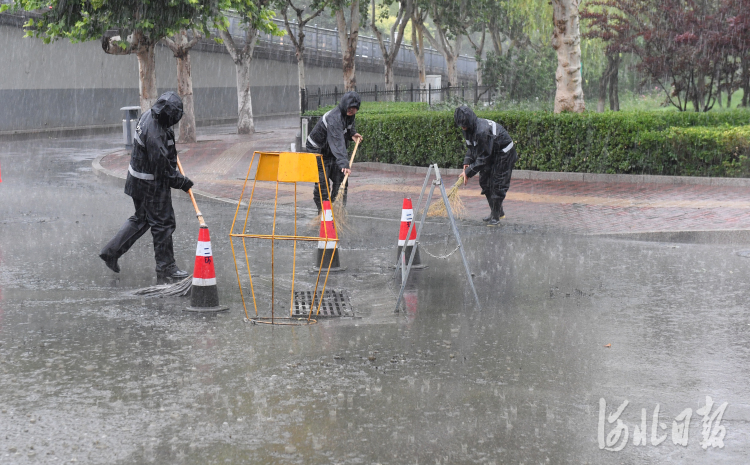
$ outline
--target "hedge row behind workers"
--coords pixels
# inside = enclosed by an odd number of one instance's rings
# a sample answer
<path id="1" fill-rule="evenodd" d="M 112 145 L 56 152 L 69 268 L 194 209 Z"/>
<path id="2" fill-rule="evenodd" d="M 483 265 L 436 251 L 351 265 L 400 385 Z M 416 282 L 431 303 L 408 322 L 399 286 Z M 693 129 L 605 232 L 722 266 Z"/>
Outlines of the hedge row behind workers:
<path id="1" fill-rule="evenodd" d="M 468 149 L 463 164 L 464 171 L 459 177 L 465 181 L 477 174 L 480 174 L 479 182 L 482 194 L 486 197 L 491 210 L 490 215 L 482 220 L 492 226 L 498 225 L 500 219 L 505 217 L 502 205 L 509 187 L 513 168 L 518 156 L 511 137 L 505 129 L 499 124 L 490 120 L 478 118 L 472 110 L 463 104 L 455 110 L 454 119 L 455 124 L 462 129 Z"/>
<path id="2" fill-rule="evenodd" d="M 338 106 L 329 111 L 319 119 L 306 140 L 306 147 L 309 152 L 322 154 L 322 161 L 318 158 L 319 183 L 315 184 L 313 198 L 319 213 L 322 209 L 321 194 L 323 201 L 330 200 L 326 184 L 329 186 L 331 199 L 336 199 L 345 175 L 350 173 L 349 162 L 347 147 L 349 141 L 362 141 L 362 136 L 356 132 L 355 116 L 360 106 L 361 100 L 358 93 L 352 91 L 344 94 Z M 341 202 L 346 205 L 348 182 L 343 187 Z"/>

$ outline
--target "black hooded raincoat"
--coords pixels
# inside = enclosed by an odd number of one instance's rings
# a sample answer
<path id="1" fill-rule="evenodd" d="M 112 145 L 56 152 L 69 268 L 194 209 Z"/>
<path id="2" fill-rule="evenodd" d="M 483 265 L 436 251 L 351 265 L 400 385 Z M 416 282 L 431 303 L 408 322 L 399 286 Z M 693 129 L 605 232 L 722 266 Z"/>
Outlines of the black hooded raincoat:
<path id="1" fill-rule="evenodd" d="M 465 173 L 468 179 L 480 173 L 479 184 L 493 211 L 502 212 L 502 203 L 508 191 L 513 167 L 518 157 L 512 139 L 506 130 L 499 124 L 490 120 L 478 118 L 472 110 L 464 105 L 456 109 L 454 116 L 455 124 L 461 128 L 468 148 L 463 164 L 468 166 Z"/>
<path id="2" fill-rule="evenodd" d="M 318 190 L 319 185 L 323 196 L 323 200 L 329 200 L 325 185 L 327 180 L 332 198 L 336 199 L 344 175 L 341 170 L 349 167 L 349 161 L 347 149 L 348 144 L 356 133 L 355 116 L 347 116 L 347 110 L 352 107 L 359 109 L 361 101 L 360 96 L 355 92 L 348 92 L 343 95 L 338 106 L 329 111 L 321 117 L 310 133 L 306 141 L 306 147 L 309 152 L 322 154 L 324 167 L 319 162 L 319 184 L 314 185 L 314 200 L 319 210 L 321 209 L 321 201 Z M 344 186 L 343 198 L 344 206 L 346 202 L 347 186 Z"/>
<path id="3" fill-rule="evenodd" d="M 121 256 L 150 228 L 153 238 L 157 273 L 163 272 L 175 266 L 172 237 L 176 224 L 171 198 L 171 187 L 187 191 L 193 186 L 193 182 L 178 172 L 174 130 L 170 128 L 181 119 L 183 114 L 183 107 L 181 99 L 175 92 L 169 91 L 161 95 L 150 111 L 144 113 L 139 120 L 135 133 L 132 153 L 125 186 L 125 193 L 133 199 L 136 213 L 128 219 L 117 234 L 103 249 L 100 256 L 115 260 Z"/>

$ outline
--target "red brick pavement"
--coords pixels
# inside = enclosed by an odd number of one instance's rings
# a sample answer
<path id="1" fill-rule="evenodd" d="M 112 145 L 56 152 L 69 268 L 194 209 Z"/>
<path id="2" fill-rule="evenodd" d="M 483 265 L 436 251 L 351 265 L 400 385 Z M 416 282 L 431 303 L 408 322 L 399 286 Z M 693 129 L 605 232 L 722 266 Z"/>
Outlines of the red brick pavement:
<path id="1" fill-rule="evenodd" d="M 512 181 L 504 206 L 507 223 L 560 229 L 575 233 L 590 234 L 666 231 L 726 230 L 750 229 L 750 187 L 719 187 L 715 186 L 553 181 L 517 179 Z M 259 132 L 252 136 L 212 136 L 193 144 L 178 145 L 181 160 L 188 176 L 195 180 L 196 191 L 235 200 L 239 197 L 254 150 L 285 150 L 296 132 L 293 127 L 269 132 Z M 363 212 L 397 218 L 405 195 L 417 200 L 425 175 L 355 168 L 350 180 L 348 210 L 352 213 Z M 467 208 L 466 219 L 476 221 L 487 214 L 488 207 L 475 178 L 461 189 L 461 197 Z M 100 160 L 102 167 L 120 177 L 125 177 L 130 154 L 123 151 L 107 155 Z M 311 197 L 313 184 L 301 183 L 298 187 L 298 207 L 314 208 Z M 270 200 L 274 199 L 275 183 L 258 182 L 253 199 Z M 292 185 L 280 185 L 279 203 L 292 204 L 294 191 Z M 451 175 L 446 184 L 451 185 L 455 177 Z M 244 198 L 249 196 L 250 182 Z"/>

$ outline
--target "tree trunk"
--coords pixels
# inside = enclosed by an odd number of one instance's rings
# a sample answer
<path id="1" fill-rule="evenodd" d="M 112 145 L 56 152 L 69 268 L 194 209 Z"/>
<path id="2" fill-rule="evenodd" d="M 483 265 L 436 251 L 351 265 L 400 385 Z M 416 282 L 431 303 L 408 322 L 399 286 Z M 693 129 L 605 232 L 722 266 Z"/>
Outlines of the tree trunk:
<path id="1" fill-rule="evenodd" d="M 458 86 L 458 82 L 457 63 L 463 40 L 463 35 L 457 35 L 452 46 L 445 32 L 440 26 L 436 24 L 436 37 L 432 36 L 429 31 L 423 28 L 424 34 L 435 49 L 441 53 L 446 61 L 448 77 L 450 86 Z"/>
<path id="2" fill-rule="evenodd" d="M 557 53 L 558 61 L 556 76 L 557 89 L 555 99 L 554 112 L 559 113 L 563 111 L 581 112 L 585 110 L 584 96 L 582 88 L 581 67 L 581 60 L 578 0 L 552 0 L 553 8 L 553 24 L 554 28 L 551 43 Z"/>
<path id="3" fill-rule="evenodd" d="M 619 102 L 619 82 L 618 73 L 619 69 L 615 68 L 612 72 L 610 77 L 609 96 L 609 106 L 611 111 L 620 111 Z"/>
<path id="4" fill-rule="evenodd" d="M 355 62 L 360 19 L 359 8 L 359 0 L 354 0 L 351 5 L 351 16 L 350 20 L 351 24 L 348 29 L 347 26 L 343 8 L 336 11 L 336 16 L 339 38 L 342 50 L 342 67 L 344 83 L 344 91 L 354 91 L 356 87 Z"/>
<path id="5" fill-rule="evenodd" d="M 417 63 L 419 82 L 419 88 L 422 89 L 426 88 L 426 71 L 425 62 L 424 39 L 422 28 L 423 26 L 420 22 L 419 24 L 414 20 L 415 16 L 412 16 L 412 45 Z"/>
<path id="6" fill-rule="evenodd" d="M 727 89 L 727 102 L 726 106 L 728 109 L 731 108 L 731 102 L 733 93 L 733 89 L 730 87 L 728 88 Z"/>
<path id="7" fill-rule="evenodd" d="M 502 42 L 499 29 L 496 23 L 496 19 L 493 14 L 493 16 L 490 21 L 489 28 L 491 39 L 493 44 L 493 48 L 495 53 L 498 57 L 502 55 L 503 52 L 502 47 Z"/>
<path id="8" fill-rule="evenodd" d="M 302 51 L 299 51 L 297 55 L 298 73 L 298 78 L 299 86 L 298 84 L 299 96 L 299 106 L 301 112 L 303 108 L 302 101 L 302 97 L 304 92 L 306 88 L 305 77 L 305 66 L 304 59 Z"/>
<path id="9" fill-rule="evenodd" d="M 306 35 L 304 32 L 305 25 L 311 20 L 318 16 L 324 10 L 321 8 L 303 20 L 303 14 L 306 7 L 299 8 L 294 6 L 290 0 L 288 0 L 285 7 L 281 7 L 281 12 L 284 19 L 284 24 L 288 35 L 295 47 L 295 56 L 297 60 L 298 70 L 298 103 L 301 114 L 306 105 L 304 105 L 303 98 L 308 99 L 306 92 L 306 85 L 304 55 L 305 49 L 304 42 Z M 288 18 L 288 9 L 290 8 L 295 12 L 297 17 L 297 33 L 295 35 Z"/>
<path id="10" fill-rule="evenodd" d="M 158 92 L 156 82 L 155 47 L 155 44 L 149 43 L 138 47 L 136 52 L 139 68 L 139 90 L 141 111 L 146 112 L 155 104 L 158 97 Z"/>
<path id="11" fill-rule="evenodd" d="M 115 55 L 128 55 L 135 53 L 137 57 L 139 66 L 139 87 L 140 105 L 142 112 L 148 111 L 158 99 L 158 93 L 156 83 L 155 54 L 154 50 L 156 41 L 152 41 L 144 37 L 142 31 L 136 30 L 127 40 L 127 46 L 123 49 L 117 42 L 121 41 L 121 36 L 116 36 L 110 37 L 102 36 L 101 41 L 102 48 L 105 53 Z"/>
<path id="12" fill-rule="evenodd" d="M 620 59 L 619 52 L 608 58 L 610 70 L 609 73 L 609 105 L 611 111 L 620 111 L 619 102 L 619 69 Z"/>
<path id="13" fill-rule="evenodd" d="M 194 32 L 191 39 L 188 38 L 187 31 L 183 30 L 174 35 L 174 40 L 167 38 L 165 40 L 176 59 L 177 63 L 177 87 L 178 93 L 183 103 L 183 116 L 179 123 L 179 135 L 178 140 L 183 143 L 189 143 L 196 142 L 196 127 L 194 109 L 193 90 L 191 72 L 191 64 L 189 51 L 197 42 L 201 37 Z"/>
<path id="14" fill-rule="evenodd" d="M 386 66 L 384 75 L 385 79 L 385 86 L 387 91 L 395 91 L 395 84 L 393 67 L 392 62 L 390 66 Z"/>
<path id="15" fill-rule="evenodd" d="M 608 57 L 608 63 L 603 73 L 599 83 L 599 90 L 597 104 L 597 112 L 601 113 L 605 111 L 605 104 L 607 96 L 607 91 L 610 78 L 610 74 L 611 64 Z"/>
<path id="16" fill-rule="evenodd" d="M 740 105 L 742 107 L 748 107 L 748 100 L 750 97 L 750 57 L 744 55 L 741 59 L 741 87 L 743 90 L 743 96 Z"/>
<path id="17" fill-rule="evenodd" d="M 481 39 L 478 44 L 472 40 L 470 35 L 467 35 L 467 38 L 470 42 L 473 48 L 474 48 L 476 65 L 476 82 L 477 86 L 483 85 L 482 67 L 483 55 L 483 51 L 485 43 L 487 28 L 483 27 Z"/>
<path id="18" fill-rule="evenodd" d="M 183 143 L 189 143 L 196 142 L 196 129 L 191 72 L 190 53 L 185 53 L 184 57 L 177 57 L 177 69 L 178 93 L 182 100 L 184 114 L 180 121 L 179 134 L 179 141 Z"/>
<path id="19" fill-rule="evenodd" d="M 236 71 L 237 92 L 238 104 L 238 112 L 237 133 L 245 135 L 254 133 L 254 122 L 252 106 L 250 86 L 251 82 L 250 75 L 252 59 L 258 33 L 256 29 L 248 28 L 246 32 L 245 44 L 241 50 L 237 48 L 231 35 L 226 31 L 219 30 L 219 33 L 235 65 Z"/>
<path id="20" fill-rule="evenodd" d="M 253 57 L 247 57 L 239 63 L 235 63 L 236 67 L 238 106 L 238 119 L 237 130 L 238 134 L 250 134 L 254 133 L 254 121 L 252 107 L 250 83 L 250 65 Z"/>
<path id="21" fill-rule="evenodd" d="M 457 67 L 458 55 L 450 54 L 444 54 L 445 59 L 446 59 L 449 84 L 453 87 L 458 86 L 458 76 Z"/>
<path id="22" fill-rule="evenodd" d="M 388 45 L 384 40 L 382 32 L 377 28 L 376 19 L 377 18 L 375 0 L 371 0 L 372 11 L 371 24 L 371 28 L 378 42 L 384 62 L 384 68 L 385 88 L 395 100 L 395 86 L 393 66 L 403 40 L 405 27 L 412 15 L 413 0 L 399 0 L 399 9 L 393 25 L 390 28 L 390 32 L 388 38 Z"/>

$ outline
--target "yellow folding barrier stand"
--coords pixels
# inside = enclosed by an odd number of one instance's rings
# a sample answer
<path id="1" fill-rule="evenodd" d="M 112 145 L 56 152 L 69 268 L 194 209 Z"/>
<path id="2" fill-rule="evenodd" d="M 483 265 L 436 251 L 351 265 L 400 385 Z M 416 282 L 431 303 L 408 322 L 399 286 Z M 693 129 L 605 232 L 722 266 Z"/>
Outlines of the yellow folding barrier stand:
<path id="1" fill-rule="evenodd" d="M 278 182 L 319 182 L 319 176 L 315 154 L 306 153 L 283 152 L 279 154 L 278 178 Z"/>
<path id="2" fill-rule="evenodd" d="M 260 154 L 260 158 L 255 178 L 257 181 L 288 182 L 318 182 L 319 179 L 316 159 L 316 155 L 311 153 L 300 153 L 292 152 L 270 153 L 264 152 Z"/>

